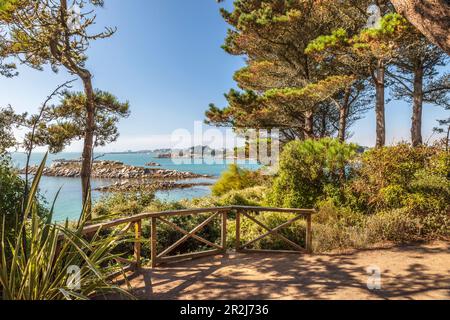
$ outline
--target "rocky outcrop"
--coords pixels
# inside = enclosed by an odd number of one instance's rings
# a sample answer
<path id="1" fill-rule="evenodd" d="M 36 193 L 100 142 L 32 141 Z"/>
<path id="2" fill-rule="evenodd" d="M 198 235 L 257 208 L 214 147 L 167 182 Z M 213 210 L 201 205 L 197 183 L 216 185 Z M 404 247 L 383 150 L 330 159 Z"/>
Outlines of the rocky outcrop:
<path id="1" fill-rule="evenodd" d="M 190 172 L 184 172 L 159 168 L 149 168 L 125 165 L 124 163 L 115 161 L 97 161 L 93 163 L 92 178 L 105 179 L 166 179 L 177 180 L 210 177 L 206 175 L 201 175 Z M 58 162 L 54 162 L 51 166 L 44 169 L 43 175 L 53 177 L 66 177 L 73 178 L 80 177 L 81 169 L 81 161 L 60 161 Z M 29 167 L 29 173 L 32 174 L 36 173 L 38 166 Z M 21 173 L 25 173 L 25 169 L 21 169 Z"/>
<path id="2" fill-rule="evenodd" d="M 209 186 L 212 184 L 204 183 L 177 183 L 173 181 L 164 181 L 154 182 L 129 180 L 117 182 L 112 185 L 100 187 L 95 189 L 95 191 L 104 192 L 126 192 L 147 191 L 151 192 L 160 191 L 165 191 L 177 189 L 187 189 L 198 186 Z"/>
<path id="3" fill-rule="evenodd" d="M 145 165 L 145 166 L 150 167 L 161 167 L 161 164 L 154 162 L 150 162 Z"/>

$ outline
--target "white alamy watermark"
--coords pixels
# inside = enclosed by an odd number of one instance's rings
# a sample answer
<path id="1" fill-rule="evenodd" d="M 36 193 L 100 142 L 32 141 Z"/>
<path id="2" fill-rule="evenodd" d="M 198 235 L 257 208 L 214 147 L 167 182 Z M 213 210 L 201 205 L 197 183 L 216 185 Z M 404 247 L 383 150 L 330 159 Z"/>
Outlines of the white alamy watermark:
<path id="1" fill-rule="evenodd" d="M 256 163 L 270 169 L 272 171 L 277 169 L 280 153 L 280 131 L 277 129 L 268 130 L 248 129 L 237 131 L 230 129 L 220 130 L 216 128 L 209 128 L 205 129 L 201 120 L 194 123 L 194 130 L 182 129 L 178 129 L 173 132 L 171 136 L 171 150 L 170 154 L 162 155 L 171 158 L 173 163 L 177 165 L 190 164 L 226 164 L 235 161 L 252 163 Z"/>
<path id="2" fill-rule="evenodd" d="M 373 265 L 374 266 L 369 266 L 366 270 L 369 277 L 368 276 L 367 283 L 367 288 L 370 290 L 381 290 L 382 288 L 382 275 L 380 267 Z"/>
<path id="3" fill-rule="evenodd" d="M 81 269 L 77 266 L 73 265 L 68 268 L 67 271 L 68 276 L 66 286 L 67 284 L 67 288 L 73 291 L 77 291 L 81 290 Z"/>

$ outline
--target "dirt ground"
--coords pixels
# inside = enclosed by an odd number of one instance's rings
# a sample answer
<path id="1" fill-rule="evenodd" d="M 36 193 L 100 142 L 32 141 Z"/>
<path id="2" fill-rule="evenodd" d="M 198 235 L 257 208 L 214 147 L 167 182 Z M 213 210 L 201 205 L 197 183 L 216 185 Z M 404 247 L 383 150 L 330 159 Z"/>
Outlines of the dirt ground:
<path id="1" fill-rule="evenodd" d="M 199 259 L 161 267 L 154 270 L 145 269 L 129 279 L 135 295 L 142 299 L 232 300 L 273 299 L 339 299 L 350 300 L 375 299 L 450 299 L 450 242 L 436 242 L 431 244 L 355 251 L 351 253 L 343 254 L 309 255 L 275 254 L 235 254 Z M 380 271 L 381 278 L 369 278 L 368 268 Z M 368 283 L 378 285 L 381 281 L 381 289 L 369 290 Z"/>

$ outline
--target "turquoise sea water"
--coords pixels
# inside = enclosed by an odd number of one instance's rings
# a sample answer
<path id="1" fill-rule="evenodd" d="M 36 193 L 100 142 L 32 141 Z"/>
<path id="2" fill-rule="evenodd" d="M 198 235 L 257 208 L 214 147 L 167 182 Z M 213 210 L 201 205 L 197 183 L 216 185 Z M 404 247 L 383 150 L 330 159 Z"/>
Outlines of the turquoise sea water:
<path id="1" fill-rule="evenodd" d="M 106 154 L 98 160 L 111 160 L 123 162 L 124 164 L 136 166 L 145 166 L 146 163 L 153 162 L 161 164 L 161 168 L 182 171 L 190 171 L 198 174 L 211 175 L 211 179 L 202 178 L 182 181 L 183 182 L 209 182 L 213 183 L 228 167 L 228 165 L 234 163 L 234 160 L 227 160 L 226 163 L 215 162 L 210 159 L 205 161 L 197 160 L 192 161 L 187 159 L 181 164 L 175 163 L 170 159 L 158 159 L 155 154 L 133 154 Z M 40 188 L 41 194 L 44 196 L 48 203 L 52 203 L 57 192 L 61 187 L 61 191 L 56 203 L 54 221 L 63 221 L 67 219 L 77 219 L 81 211 L 81 183 L 79 178 L 42 177 Z M 191 199 L 206 196 L 210 194 L 210 187 L 206 186 L 200 186 L 187 189 L 157 192 L 157 198 L 168 201 L 175 201 L 183 199 Z M 81 155 L 78 153 L 63 153 L 55 155 L 49 155 L 47 165 L 51 165 L 54 159 L 63 159 L 70 160 L 79 159 Z M 13 164 L 18 168 L 25 167 L 26 158 L 25 154 L 21 153 L 16 153 L 12 155 Z M 93 190 L 98 187 L 113 184 L 114 180 L 94 179 L 92 183 Z M 236 162 L 241 166 L 250 169 L 256 169 L 259 167 L 256 163 L 239 160 Z M 41 153 L 34 153 L 31 159 L 31 165 L 39 164 L 45 155 Z M 106 194 L 97 192 L 93 192 L 94 202 Z"/>

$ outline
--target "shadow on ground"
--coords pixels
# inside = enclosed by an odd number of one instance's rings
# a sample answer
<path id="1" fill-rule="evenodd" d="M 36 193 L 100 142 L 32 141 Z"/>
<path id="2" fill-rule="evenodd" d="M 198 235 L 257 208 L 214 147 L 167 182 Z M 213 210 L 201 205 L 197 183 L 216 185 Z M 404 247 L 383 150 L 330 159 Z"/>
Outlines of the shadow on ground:
<path id="1" fill-rule="evenodd" d="M 277 299 L 450 299 L 450 243 L 441 242 L 430 245 L 408 246 L 385 249 L 362 250 L 349 254 L 335 254 L 311 256 L 307 255 L 275 254 L 232 254 L 184 262 L 155 269 L 145 269 L 138 273 L 130 274 L 128 279 L 135 295 L 141 299 L 159 300 L 164 299 L 234 300 Z M 369 278 L 368 267 L 381 270 L 381 290 L 369 290 L 367 285 Z"/>

